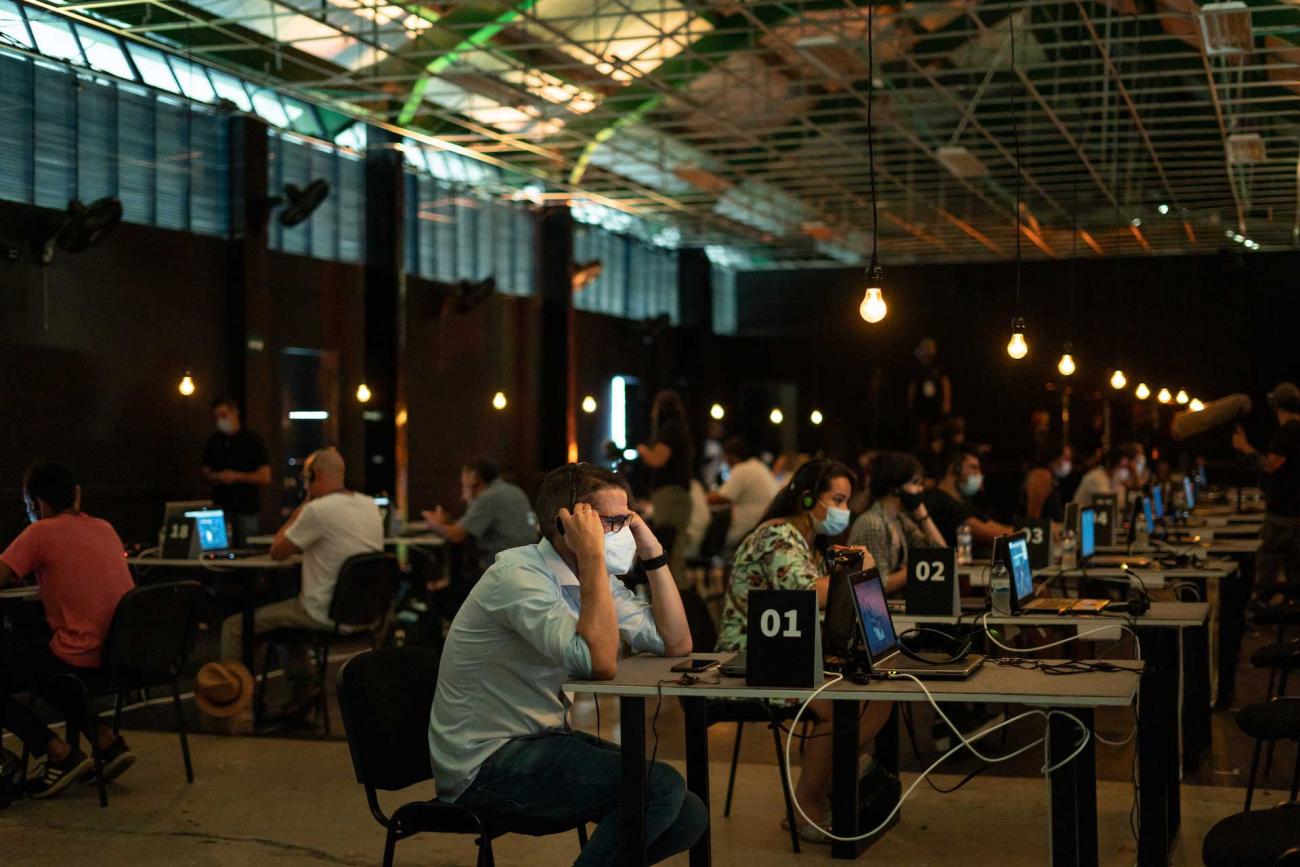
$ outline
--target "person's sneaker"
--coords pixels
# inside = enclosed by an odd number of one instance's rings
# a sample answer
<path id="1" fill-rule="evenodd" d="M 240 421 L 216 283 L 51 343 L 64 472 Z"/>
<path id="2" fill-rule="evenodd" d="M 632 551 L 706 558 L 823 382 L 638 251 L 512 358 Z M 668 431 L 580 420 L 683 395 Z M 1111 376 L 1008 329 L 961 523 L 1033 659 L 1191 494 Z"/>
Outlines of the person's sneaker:
<path id="1" fill-rule="evenodd" d="M 27 781 L 27 795 L 33 799 L 42 799 L 55 796 L 77 780 L 94 769 L 94 761 L 79 750 L 72 750 L 62 761 L 47 759 L 39 775 Z"/>
<path id="2" fill-rule="evenodd" d="M 119 734 L 110 747 L 101 751 L 102 771 L 105 782 L 110 782 L 130 768 L 136 762 L 136 757 Z M 83 784 L 94 784 L 96 780 L 94 773 L 87 773 L 80 779 Z"/>

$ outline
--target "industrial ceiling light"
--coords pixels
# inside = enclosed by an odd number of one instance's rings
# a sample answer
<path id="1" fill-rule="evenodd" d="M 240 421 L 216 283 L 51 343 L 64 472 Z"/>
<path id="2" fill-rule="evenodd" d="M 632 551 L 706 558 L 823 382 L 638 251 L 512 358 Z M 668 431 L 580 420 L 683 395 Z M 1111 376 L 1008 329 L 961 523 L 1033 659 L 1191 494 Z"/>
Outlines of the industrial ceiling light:
<path id="1" fill-rule="evenodd" d="M 1010 357 L 1017 360 L 1022 359 L 1027 355 L 1028 345 L 1024 335 L 1025 325 L 1023 318 L 1017 316 L 1012 321 L 1012 334 L 1007 346 L 1007 352 Z"/>
<path id="2" fill-rule="evenodd" d="M 195 393 L 196 387 L 190 371 L 186 370 L 178 385 L 178 392 L 185 397 L 190 397 Z"/>
<path id="3" fill-rule="evenodd" d="M 1140 400 L 1147 400 L 1151 395 L 1150 389 L 1145 382 L 1140 382 L 1135 391 L 1135 396 Z"/>
<path id="4" fill-rule="evenodd" d="M 366 403 L 370 401 L 372 397 L 372 393 L 367 384 L 363 382 L 357 387 L 355 395 L 357 400 L 362 403 Z"/>
<path id="5" fill-rule="evenodd" d="M 1077 244 L 1078 235 L 1077 220 L 1077 182 L 1072 187 L 1072 237 L 1069 292 L 1069 304 L 1067 314 L 1067 339 L 1063 348 L 1063 353 L 1057 364 L 1058 372 L 1064 377 L 1072 376 L 1076 371 L 1076 364 L 1072 355 L 1072 334 L 1076 280 Z"/>
<path id="6" fill-rule="evenodd" d="M 725 418 L 725 409 L 720 403 L 713 403 L 709 413 L 711 418 L 715 420 L 720 421 Z"/>
<path id="7" fill-rule="evenodd" d="M 871 325 L 881 322 L 887 314 L 887 305 L 883 296 L 883 272 L 877 259 L 878 232 L 877 196 L 874 161 L 874 137 L 873 114 L 875 69 L 873 49 L 874 3 L 869 2 L 867 20 L 867 51 L 868 55 L 867 88 L 867 136 L 872 222 L 872 241 L 870 262 L 867 271 L 867 283 L 859 311 L 862 318 Z"/>
<path id="8" fill-rule="evenodd" d="M 1021 243 L 1021 221 L 1022 187 L 1021 154 L 1017 114 L 1017 102 L 1014 97 L 1014 91 L 1008 90 L 1008 96 L 1016 161 L 1015 213 L 1015 303 L 1011 337 L 1007 345 L 1008 356 L 1016 360 L 1024 359 L 1028 352 L 1028 345 L 1024 335 L 1025 322 L 1021 312 L 1021 268 L 1022 264 Z M 1015 11 L 1008 13 L 1010 52 L 1010 65 L 1013 78 L 1016 74 Z"/>
<path id="9" fill-rule="evenodd" d="M 1123 371 L 1117 367 L 1114 371 L 1110 379 L 1110 384 L 1113 389 L 1117 390 L 1121 390 L 1127 386 L 1127 379 Z"/>
<path id="10" fill-rule="evenodd" d="M 1188 405 L 1190 398 L 1186 390 L 1180 389 L 1175 396 L 1176 403 L 1180 405 Z"/>
<path id="11" fill-rule="evenodd" d="M 1254 48 L 1250 7 L 1238 0 L 1231 2 L 1206 3 L 1200 7 L 1198 14 L 1205 52 L 1210 57 L 1248 53 Z"/>
<path id="12" fill-rule="evenodd" d="M 1173 398 L 1168 388 L 1162 387 L 1157 394 L 1157 399 L 1160 404 L 1169 404 Z"/>

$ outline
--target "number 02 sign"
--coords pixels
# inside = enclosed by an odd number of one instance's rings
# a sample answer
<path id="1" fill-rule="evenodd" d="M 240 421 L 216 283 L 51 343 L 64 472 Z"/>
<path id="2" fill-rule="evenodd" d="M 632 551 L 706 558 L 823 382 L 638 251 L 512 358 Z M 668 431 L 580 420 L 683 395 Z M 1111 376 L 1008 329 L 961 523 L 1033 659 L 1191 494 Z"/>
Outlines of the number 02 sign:
<path id="1" fill-rule="evenodd" d="M 822 683 L 822 645 L 820 619 L 815 590 L 750 590 L 747 596 L 748 608 L 746 682 L 750 686 L 811 687 Z"/>
<path id="2" fill-rule="evenodd" d="M 906 609 L 908 614 L 919 615 L 952 615 L 960 612 L 959 587 L 955 548 L 912 548 L 908 553 L 906 596 Z"/>

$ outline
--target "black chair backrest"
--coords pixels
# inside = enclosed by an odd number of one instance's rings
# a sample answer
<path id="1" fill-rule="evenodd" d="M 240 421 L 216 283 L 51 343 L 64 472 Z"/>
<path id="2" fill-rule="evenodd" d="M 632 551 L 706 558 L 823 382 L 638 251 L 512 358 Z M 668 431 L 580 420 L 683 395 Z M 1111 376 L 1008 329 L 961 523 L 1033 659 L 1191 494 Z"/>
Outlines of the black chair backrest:
<path id="1" fill-rule="evenodd" d="M 200 583 L 193 581 L 141 585 L 127 592 L 118 602 L 106 637 L 101 666 L 105 668 L 134 672 L 177 675 L 183 668 L 195 644 L 200 611 L 205 599 L 205 590 Z"/>
<path id="2" fill-rule="evenodd" d="M 432 778 L 428 741 L 429 720 L 439 669 L 440 655 L 424 648 L 403 646 L 366 651 L 348 660 L 338 672 L 337 694 L 357 781 L 371 789 L 398 790 Z"/>
<path id="3" fill-rule="evenodd" d="M 732 523 L 732 514 L 730 509 L 713 511 L 710 522 L 699 548 L 699 558 L 704 559 L 710 559 L 720 556 L 725 549 L 726 539 Z"/>
<path id="4" fill-rule="evenodd" d="M 707 604 L 693 587 L 679 591 L 691 635 L 694 652 L 713 652 L 717 641 L 717 629 Z"/>
<path id="5" fill-rule="evenodd" d="M 330 618 L 336 625 L 362 627 L 377 623 L 387 612 L 395 595 L 400 577 L 400 567 L 394 554 L 381 552 L 359 554 L 349 557 L 341 566 L 330 608 Z"/>

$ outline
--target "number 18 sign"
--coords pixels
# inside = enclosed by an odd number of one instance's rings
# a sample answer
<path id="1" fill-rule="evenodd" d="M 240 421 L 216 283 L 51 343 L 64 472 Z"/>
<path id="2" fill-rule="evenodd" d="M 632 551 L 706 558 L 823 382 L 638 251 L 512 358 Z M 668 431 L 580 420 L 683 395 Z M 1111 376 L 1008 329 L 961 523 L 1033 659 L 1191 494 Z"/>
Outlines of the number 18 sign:
<path id="1" fill-rule="evenodd" d="M 811 687 L 820 685 L 823 680 L 821 627 L 816 595 L 814 590 L 754 590 L 747 592 L 748 613 L 746 661 L 746 683 L 751 686 L 794 687 Z"/>

